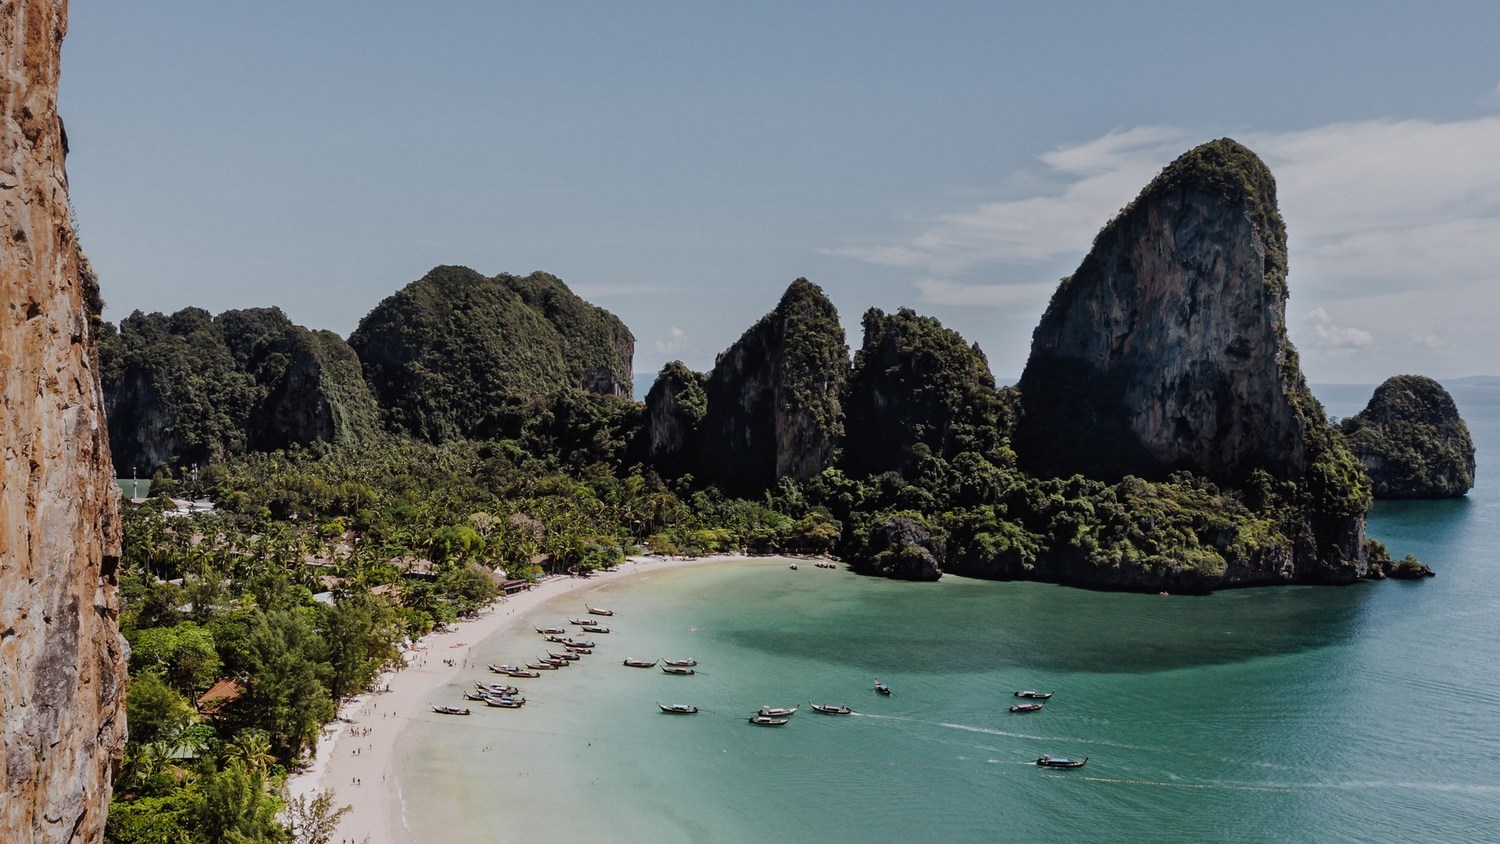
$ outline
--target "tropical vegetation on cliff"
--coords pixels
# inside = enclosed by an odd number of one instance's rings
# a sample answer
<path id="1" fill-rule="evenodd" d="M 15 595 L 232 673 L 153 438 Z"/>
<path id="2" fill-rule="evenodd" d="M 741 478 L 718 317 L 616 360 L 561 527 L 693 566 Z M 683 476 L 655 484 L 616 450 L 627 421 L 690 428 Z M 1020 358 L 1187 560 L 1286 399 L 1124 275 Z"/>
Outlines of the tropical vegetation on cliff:
<path id="1" fill-rule="evenodd" d="M 1461 496 L 1474 486 L 1475 452 L 1471 436 L 1450 395 L 1438 382 L 1422 376 L 1402 375 L 1389 378 L 1377 388 L 1365 410 L 1339 424 L 1344 437 L 1370 477 L 1375 498 L 1440 498 Z"/>

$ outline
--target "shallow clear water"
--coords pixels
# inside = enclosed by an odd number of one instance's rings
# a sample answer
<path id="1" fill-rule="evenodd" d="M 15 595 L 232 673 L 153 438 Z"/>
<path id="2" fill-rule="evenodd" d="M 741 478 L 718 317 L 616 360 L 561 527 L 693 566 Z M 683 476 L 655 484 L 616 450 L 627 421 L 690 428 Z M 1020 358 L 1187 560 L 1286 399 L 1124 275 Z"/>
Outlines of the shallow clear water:
<path id="1" fill-rule="evenodd" d="M 1237 590 L 1204 597 L 1121 595 L 1050 586 L 945 578 L 937 584 L 899 583 L 771 560 L 644 574 L 591 593 L 590 602 L 617 610 L 595 656 L 522 685 L 531 701 L 522 711 L 480 709 L 469 719 L 425 719 L 404 734 L 407 821 L 421 842 L 549 840 L 700 842 L 1098 840 L 1489 841 L 1500 816 L 1500 589 L 1490 575 L 1500 538 L 1500 488 L 1487 477 L 1483 457 L 1500 444 L 1500 389 L 1453 390 L 1481 448 L 1480 485 L 1466 500 L 1379 505 L 1370 529 L 1398 555 L 1414 552 L 1440 572 L 1428 582 Z M 475 648 L 486 661 L 523 661 L 543 651 L 530 629 Z M 700 674 L 682 678 L 620 665 L 625 657 L 697 657 Z M 753 727 L 744 721 L 760 704 L 803 706 L 785 728 Z M 1029 686 L 1057 692 L 1040 713 L 1011 715 L 1012 691 Z M 1358 411 L 1370 387 L 1320 390 L 1337 416 Z M 528 621 L 552 624 L 583 613 L 581 598 L 566 595 Z M 1091 759 L 1084 770 L 1047 772 L 1029 763 L 1042 752 Z M 813 713 L 807 701 L 850 704 L 859 714 L 838 718 Z M 696 716 L 662 715 L 654 702 L 697 704 Z M 871 690 L 877 676 L 896 692 L 884 699 Z"/>

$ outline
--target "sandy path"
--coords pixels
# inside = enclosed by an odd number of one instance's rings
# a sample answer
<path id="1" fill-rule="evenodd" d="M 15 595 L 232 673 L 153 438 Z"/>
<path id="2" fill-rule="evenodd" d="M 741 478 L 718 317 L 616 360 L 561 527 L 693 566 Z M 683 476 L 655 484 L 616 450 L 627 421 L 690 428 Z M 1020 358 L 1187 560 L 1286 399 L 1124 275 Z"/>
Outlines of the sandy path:
<path id="1" fill-rule="evenodd" d="M 711 557 L 685 560 L 638 556 L 613 571 L 586 578 L 559 577 L 494 604 L 484 614 L 423 638 L 405 655 L 407 668 L 382 674 L 375 683 L 377 691 L 352 698 L 341 707 L 337 719 L 326 726 L 317 746 L 314 764 L 287 779 L 288 798 L 311 797 L 321 790 L 333 790 L 337 804 L 353 807 L 341 820 L 334 841 L 364 844 L 407 844 L 410 840 L 402 824 L 399 785 L 394 764 L 397 739 L 413 714 L 426 716 L 438 690 L 461 674 L 471 676 L 476 665 L 469 665 L 473 645 L 514 626 L 529 611 L 545 601 L 568 592 L 588 592 L 606 583 L 636 574 L 745 558 L 735 557 Z"/>

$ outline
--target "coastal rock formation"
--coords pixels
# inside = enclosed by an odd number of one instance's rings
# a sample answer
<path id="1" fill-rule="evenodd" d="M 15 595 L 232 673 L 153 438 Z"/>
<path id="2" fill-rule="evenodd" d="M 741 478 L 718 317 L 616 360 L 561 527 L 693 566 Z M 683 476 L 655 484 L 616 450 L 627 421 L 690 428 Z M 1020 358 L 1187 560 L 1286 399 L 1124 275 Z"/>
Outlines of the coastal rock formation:
<path id="1" fill-rule="evenodd" d="M 392 430 L 436 442 L 503 435 L 524 401 L 571 388 L 626 397 L 631 389 L 634 339 L 626 327 L 609 312 L 586 303 L 550 274 L 486 277 L 466 267 L 440 266 L 378 304 L 361 322 L 349 341 L 363 364 L 365 374 Z"/>
<path id="2" fill-rule="evenodd" d="M 353 350 L 336 334 L 294 326 L 278 308 L 230 310 L 214 318 L 200 308 L 186 308 L 172 315 L 134 313 L 122 321 L 118 331 L 106 325 L 101 340 L 103 378 L 116 471 L 122 476 L 149 476 L 159 469 L 203 464 L 245 450 L 267 450 L 317 442 L 348 443 L 379 432 L 379 414 Z"/>
<path id="3" fill-rule="evenodd" d="M 112 479 L 96 353 L 99 300 L 97 284 L 80 253 L 70 218 L 62 127 L 56 109 L 59 54 L 67 19 L 64 0 L 15 0 L 0 9 L 0 205 L 5 235 L 0 241 L 0 368 L 6 385 L 0 398 L 4 460 L 0 467 L 0 775 L 0 842 L 92 842 L 101 840 L 111 792 L 111 763 L 118 760 L 124 740 L 124 647 L 118 631 L 117 569 L 120 551 L 118 493 Z"/>
<path id="4" fill-rule="evenodd" d="M 704 388 L 705 376 L 691 371 L 680 361 L 672 361 L 664 366 L 645 399 L 646 414 L 645 429 L 647 458 L 664 474 L 675 476 L 691 469 L 684 463 L 695 441 L 699 426 L 707 412 L 707 396 Z"/>
<path id="5" fill-rule="evenodd" d="M 863 317 L 864 339 L 862 348 L 856 353 L 845 402 L 846 436 L 843 446 L 843 466 L 851 475 L 866 476 L 888 471 L 906 471 L 919 444 L 930 454 L 949 459 L 962 451 L 985 451 L 992 447 L 999 409 L 994 379 L 979 346 L 967 344 L 957 332 L 944 328 L 937 320 L 904 308 L 890 315 L 872 307 Z"/>
<path id="6" fill-rule="evenodd" d="M 1181 469 L 1223 484 L 1271 489 L 1286 481 L 1302 491 L 1279 503 L 1302 525 L 1290 543 L 1239 559 L 1225 575 L 1225 583 L 1351 580 L 1369 573 L 1363 549 L 1364 512 L 1369 502 L 1368 485 L 1308 389 L 1285 330 L 1286 236 L 1269 170 L 1252 152 L 1230 139 L 1221 139 L 1190 150 L 1170 165 L 1100 233 L 1076 273 L 1062 281 L 1033 337 L 1032 351 L 1020 384 L 1022 413 L 1015 447 L 1022 466 L 1040 476 L 1078 475 L 1112 481 L 1128 475 L 1160 480 Z"/>
<path id="7" fill-rule="evenodd" d="M 852 565 L 857 569 L 897 579 L 921 581 L 935 581 L 941 578 L 946 551 L 944 542 L 933 537 L 926 527 L 906 516 L 896 516 L 885 519 L 871 533 L 870 546 Z"/>
<path id="8" fill-rule="evenodd" d="M 705 408 L 682 468 L 701 480 L 716 484 L 731 494 L 757 495 L 783 478 L 806 479 L 829 466 L 844 429 L 840 397 L 849 371 L 848 350 L 836 310 L 820 288 L 801 277 L 791 284 L 774 310 L 745 332 L 735 344 L 719 355 L 703 386 Z M 689 394 L 687 377 L 669 367 L 647 397 L 648 434 L 655 454 L 670 456 L 696 406 L 680 401 Z"/>
<path id="9" fill-rule="evenodd" d="M 1377 388 L 1364 411 L 1342 421 L 1340 428 L 1352 452 L 1359 458 L 1371 480 L 1374 497 L 1390 499 L 1441 498 L 1464 496 L 1473 486 L 1475 475 L 1475 448 L 1467 427 L 1449 393 L 1438 382 L 1422 376 L 1405 375 L 1389 378 Z"/>
<path id="10" fill-rule="evenodd" d="M 628 398 L 632 396 L 634 336 L 614 314 L 587 302 L 573 293 L 560 279 L 545 272 L 535 272 L 525 277 L 502 274 L 495 279 L 519 295 L 526 304 L 539 312 L 562 336 L 564 364 L 573 386 L 586 392 L 613 395 Z"/>

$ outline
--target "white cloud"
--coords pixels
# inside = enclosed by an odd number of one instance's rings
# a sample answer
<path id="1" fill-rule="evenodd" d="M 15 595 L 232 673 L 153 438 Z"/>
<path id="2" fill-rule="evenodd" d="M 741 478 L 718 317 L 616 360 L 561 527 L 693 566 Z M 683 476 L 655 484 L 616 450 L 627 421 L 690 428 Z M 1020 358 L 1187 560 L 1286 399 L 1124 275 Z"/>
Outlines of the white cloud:
<path id="1" fill-rule="evenodd" d="M 674 326 L 670 328 L 670 340 L 656 340 L 653 344 L 655 351 L 660 354 L 666 355 L 677 354 L 683 351 L 686 346 L 685 333 L 681 328 Z"/>
<path id="2" fill-rule="evenodd" d="M 1335 324 L 1325 309 L 1317 307 L 1307 315 L 1311 323 L 1312 348 L 1330 357 L 1342 357 L 1355 354 L 1361 349 L 1373 345 L 1374 339 L 1371 333 L 1362 329 Z"/>
<path id="3" fill-rule="evenodd" d="M 1045 300 L 1056 286 L 1055 282 L 1035 284 L 972 284 L 958 283 L 948 279 L 920 279 L 914 283 L 919 293 L 918 301 L 925 304 L 962 307 L 993 307 Z"/>

